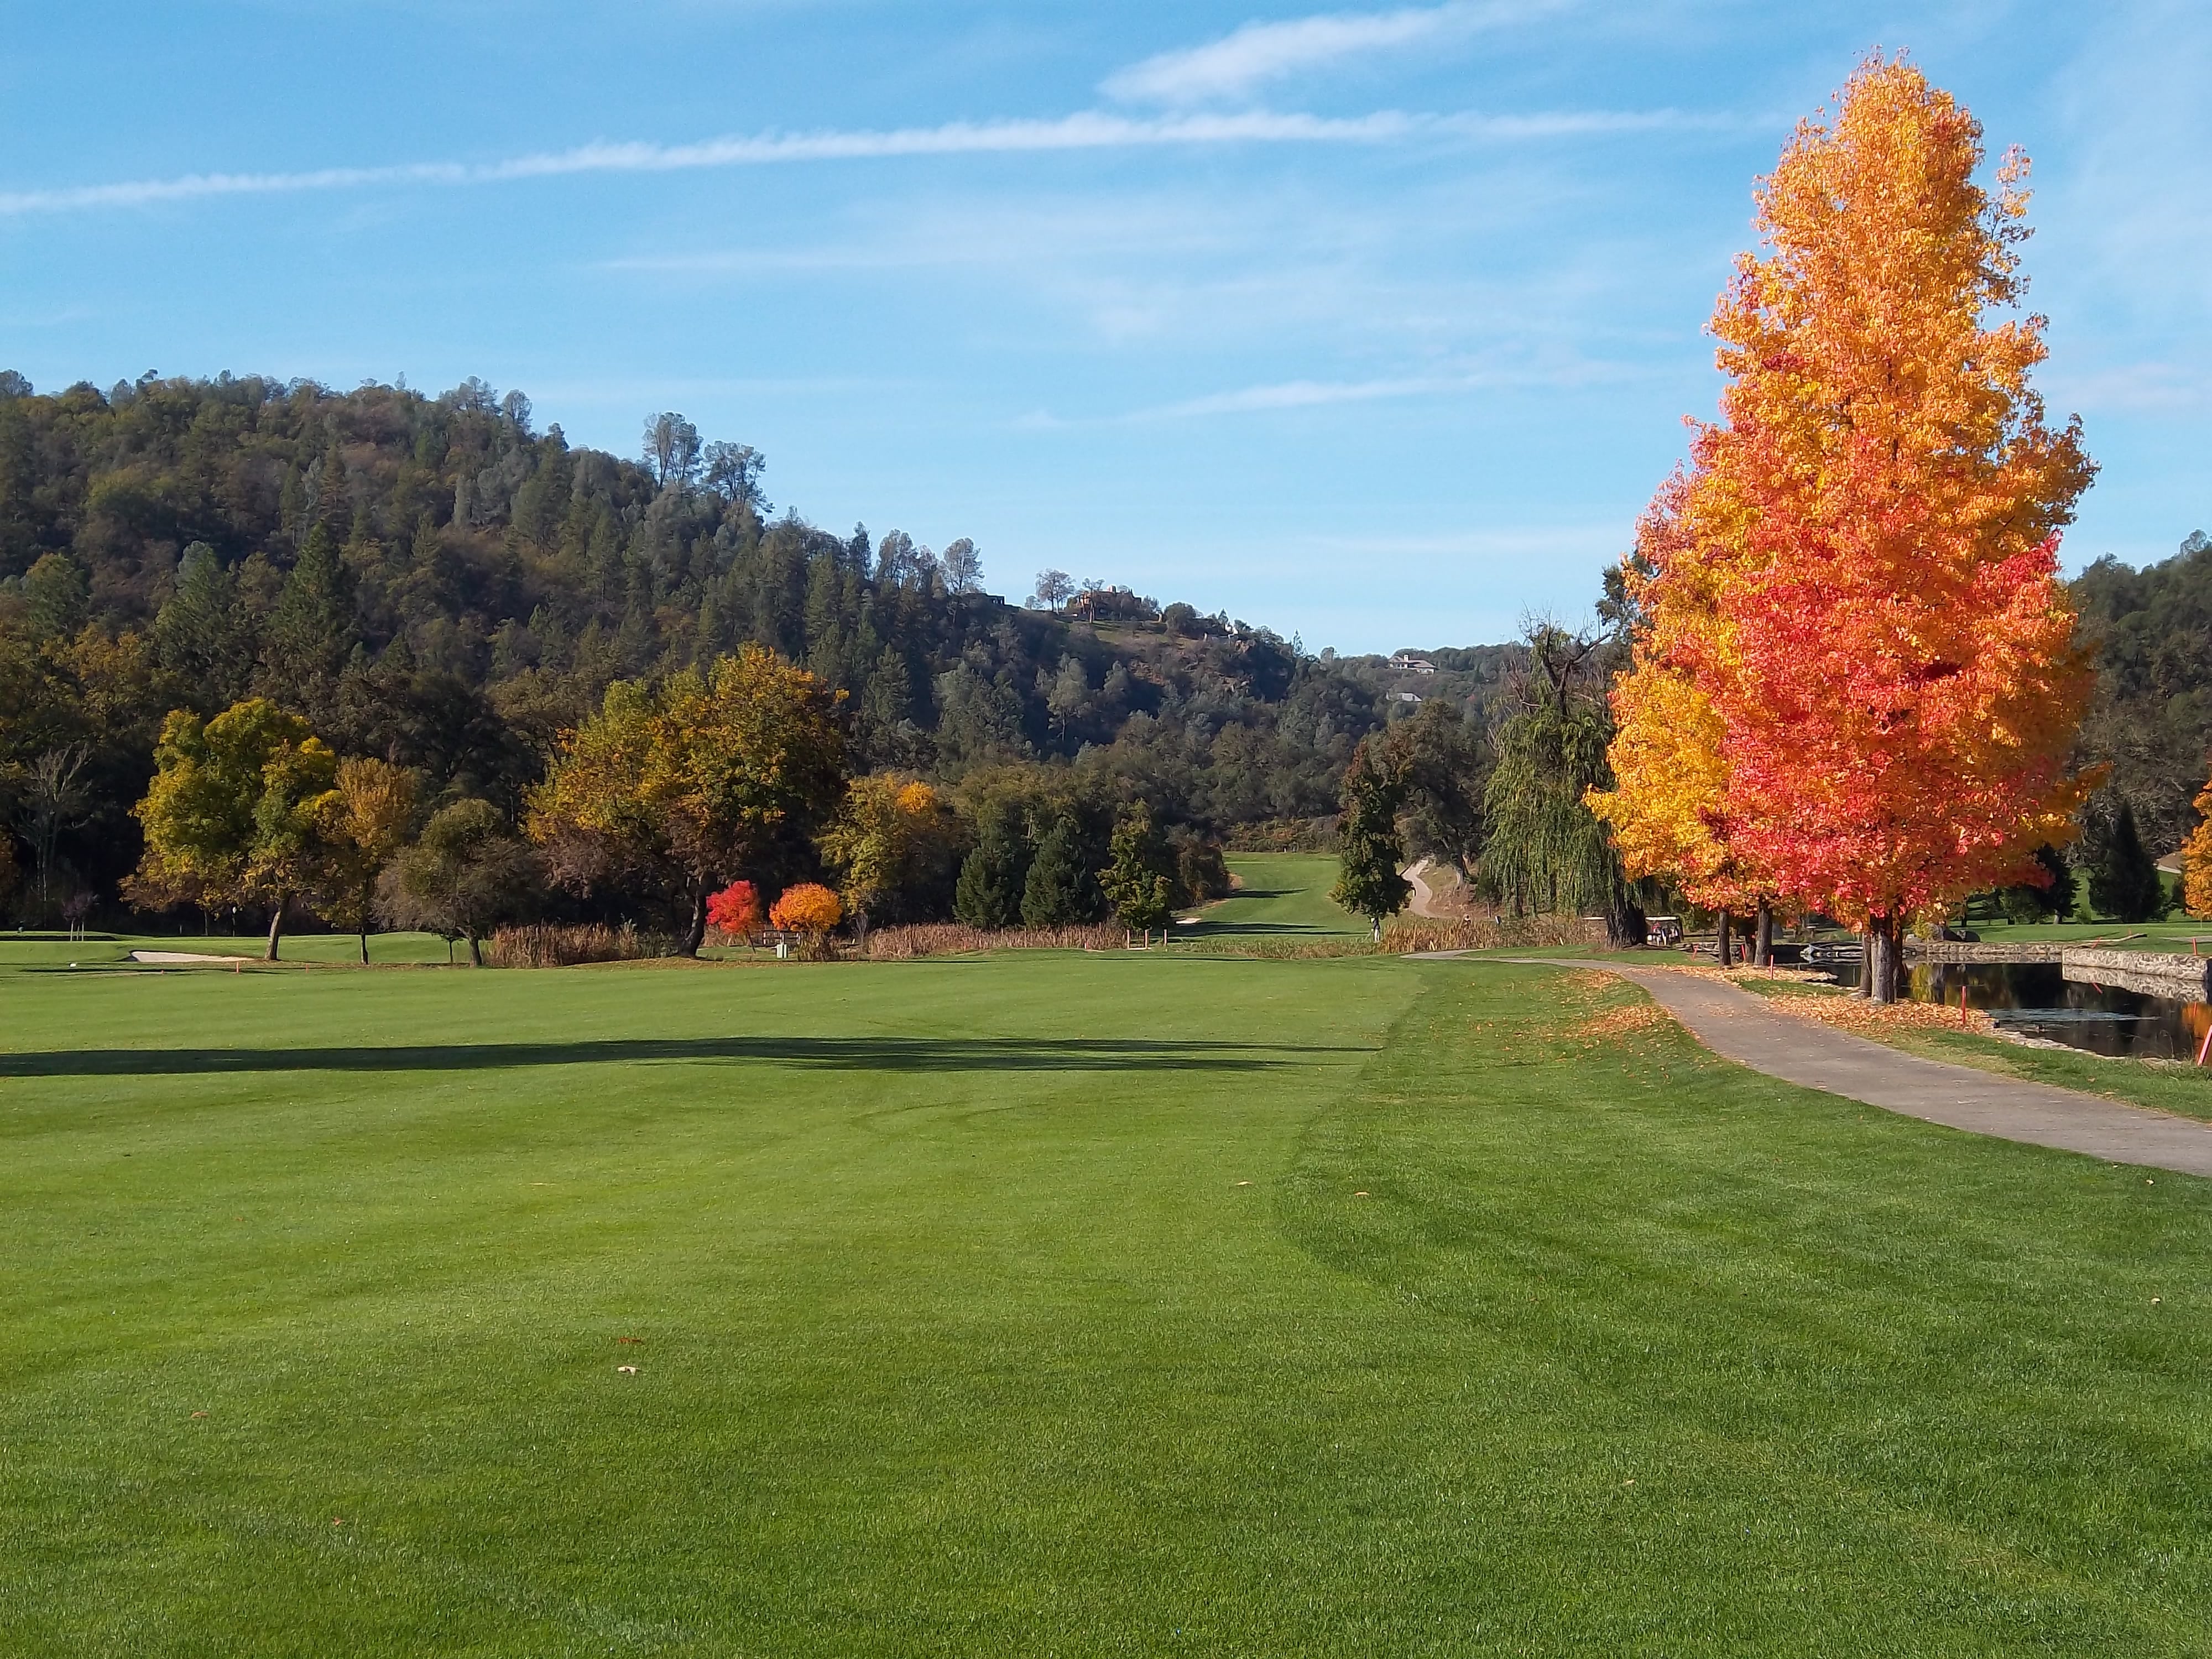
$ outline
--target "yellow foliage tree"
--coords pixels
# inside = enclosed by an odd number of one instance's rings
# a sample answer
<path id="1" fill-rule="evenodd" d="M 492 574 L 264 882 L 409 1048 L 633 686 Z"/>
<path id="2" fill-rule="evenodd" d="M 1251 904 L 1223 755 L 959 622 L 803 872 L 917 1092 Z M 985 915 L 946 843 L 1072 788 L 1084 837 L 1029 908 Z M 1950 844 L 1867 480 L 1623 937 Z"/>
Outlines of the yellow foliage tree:
<path id="1" fill-rule="evenodd" d="M 853 780 L 848 787 L 842 810 L 820 839 L 823 859 L 840 873 L 842 902 L 865 933 L 872 913 L 946 875 L 952 853 L 951 812 L 930 785 L 879 773 Z"/>
<path id="2" fill-rule="evenodd" d="M 125 884 L 125 897 L 144 908 L 189 902 L 208 907 L 269 904 L 271 911 L 265 959 L 277 961 L 283 926 L 292 899 L 312 885 L 324 847 L 321 831 L 337 769 L 337 757 L 300 717 L 258 698 L 240 702 L 209 721 L 181 710 L 168 716 L 155 750 L 156 773 L 144 799 L 133 810 L 144 829 L 145 848 L 138 870 Z"/>
<path id="3" fill-rule="evenodd" d="M 563 740 L 545 781 L 532 794 L 527 832 L 546 848 L 554 879 L 581 890 L 624 874 L 659 884 L 688 915 L 684 952 L 695 955 L 705 936 L 708 897 L 731 876 L 803 841 L 842 793 L 844 748 L 831 714 L 840 695 L 764 647 L 749 646 L 703 672 L 688 670 L 657 687 L 623 681 L 610 687 L 600 711 Z"/>
<path id="4" fill-rule="evenodd" d="M 322 853 L 314 887 L 315 908 L 329 921 L 358 934 L 362 963 L 368 963 L 368 934 L 375 908 L 379 878 L 405 845 L 416 816 L 417 782 L 416 773 L 378 758 L 342 760 L 337 767 L 333 787 L 314 805 Z"/>

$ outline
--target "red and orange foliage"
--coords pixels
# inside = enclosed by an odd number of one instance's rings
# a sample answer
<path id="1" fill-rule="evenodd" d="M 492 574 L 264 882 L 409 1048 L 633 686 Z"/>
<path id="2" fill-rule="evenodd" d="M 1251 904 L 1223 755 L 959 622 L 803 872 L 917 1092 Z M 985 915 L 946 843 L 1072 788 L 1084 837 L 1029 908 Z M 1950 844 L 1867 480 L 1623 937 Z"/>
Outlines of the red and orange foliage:
<path id="1" fill-rule="evenodd" d="M 1698 431 L 1690 470 L 1655 503 L 1645 637 L 1620 693 L 1620 835 L 1649 863 L 1693 882 L 1730 872 L 1893 939 L 1902 921 L 1999 884 L 2039 880 L 2033 849 L 2070 838 L 2070 816 L 2096 780 L 2069 775 L 2067 757 L 2092 678 L 2057 574 L 2057 535 L 2094 474 L 2076 422 L 2053 429 L 2027 375 L 2046 354 L 2040 317 L 1989 318 L 2019 300 L 2027 161 L 2008 155 L 1990 195 L 1973 179 L 1984 152 L 1974 118 L 1907 63 L 1871 58 L 1854 75 L 1831 122 L 1804 122 L 1757 196 L 1764 252 L 1743 257 L 1711 322 L 1728 384 L 1722 422 Z"/>
<path id="2" fill-rule="evenodd" d="M 745 937 L 759 930 L 763 920 L 760 898 L 753 883 L 739 879 L 710 896 L 708 901 L 708 921 L 710 929 L 725 941 Z"/>
<path id="3" fill-rule="evenodd" d="M 786 889 L 769 911 L 770 925 L 780 930 L 812 935 L 824 934 L 837 926 L 843 917 L 843 906 L 836 892 L 818 884 L 805 883 Z"/>

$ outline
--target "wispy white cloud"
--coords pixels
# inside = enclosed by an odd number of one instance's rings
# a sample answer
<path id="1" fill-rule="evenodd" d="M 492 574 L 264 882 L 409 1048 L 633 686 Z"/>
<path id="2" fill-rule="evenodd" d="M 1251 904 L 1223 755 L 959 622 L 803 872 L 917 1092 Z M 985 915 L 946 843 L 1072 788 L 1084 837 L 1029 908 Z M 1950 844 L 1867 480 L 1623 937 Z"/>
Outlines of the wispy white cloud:
<path id="1" fill-rule="evenodd" d="M 1142 410 L 1125 418 L 1140 421 L 1194 418 L 1218 415 L 1279 411 L 1448 393 L 1468 389 L 1474 382 L 1469 379 L 1421 376 L 1338 382 L 1304 380 L 1246 387 Z"/>
<path id="2" fill-rule="evenodd" d="M 1390 111 L 1342 118 L 1259 112 L 1135 119 L 1104 112 L 1084 112 L 1056 118 L 951 123 L 933 127 L 720 137 L 688 144 L 602 142 L 483 163 L 441 161 L 271 173 L 223 173 L 0 193 L 0 216 L 155 204 L 229 196 L 322 191 L 385 186 L 481 185 L 582 174 L 655 173 L 829 161 L 1231 143 L 1375 143 L 1404 137 L 1435 120 Z"/>
<path id="3" fill-rule="evenodd" d="M 1230 144 L 1380 144 L 1420 137 L 1516 141 L 1729 125 L 1733 118 L 1662 111 L 1563 111 L 1519 115 L 1428 114 L 1385 111 L 1345 118 L 1258 111 L 1134 118 L 1103 112 L 1082 112 L 1055 118 L 951 123 L 933 127 L 720 137 L 687 144 L 604 142 L 487 162 L 436 161 L 288 172 L 194 173 L 161 179 L 0 192 L 0 217 L 104 209 L 128 209 L 227 197 L 316 192 L 386 187 L 478 185 L 585 174 L 647 173 L 835 161 Z"/>
<path id="4" fill-rule="evenodd" d="M 1574 386 L 1618 381 L 1637 373 L 1627 365 L 1580 360 L 1552 364 L 1341 381 L 1303 380 L 1253 386 L 1136 411 L 1121 418 L 1127 422 L 1148 422 L 1291 410 L 1348 404 L 1451 395 L 1506 386 Z"/>
<path id="5" fill-rule="evenodd" d="M 1115 99 L 1186 106 L 1250 96 L 1262 84 L 1299 71 L 1317 69 L 1362 55 L 1469 34 L 1559 9 L 1559 0 L 1453 0 L 1449 4 L 1378 12 L 1327 14 L 1279 21 L 1249 23 L 1223 38 L 1196 47 L 1165 52 L 1144 60 L 1109 77 L 1101 89 Z"/>

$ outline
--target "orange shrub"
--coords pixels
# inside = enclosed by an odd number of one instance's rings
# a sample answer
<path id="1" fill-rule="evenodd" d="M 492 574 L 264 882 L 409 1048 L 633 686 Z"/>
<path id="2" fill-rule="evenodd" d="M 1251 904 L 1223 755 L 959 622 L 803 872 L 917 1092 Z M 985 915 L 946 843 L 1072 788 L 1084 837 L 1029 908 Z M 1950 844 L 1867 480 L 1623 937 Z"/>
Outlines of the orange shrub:
<path id="1" fill-rule="evenodd" d="M 842 902 L 834 891 L 816 883 L 800 884 L 785 890 L 769 911 L 770 924 L 779 930 L 817 935 L 828 933 L 840 923 L 844 914 Z"/>

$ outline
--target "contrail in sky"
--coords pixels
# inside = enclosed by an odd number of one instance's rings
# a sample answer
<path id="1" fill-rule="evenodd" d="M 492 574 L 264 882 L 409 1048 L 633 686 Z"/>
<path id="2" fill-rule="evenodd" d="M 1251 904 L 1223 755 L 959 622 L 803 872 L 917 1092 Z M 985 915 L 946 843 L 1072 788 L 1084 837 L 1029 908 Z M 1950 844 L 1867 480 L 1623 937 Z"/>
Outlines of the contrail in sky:
<path id="1" fill-rule="evenodd" d="M 846 160 L 1225 144 L 1376 144 L 1426 136 L 1511 141 L 1732 125 L 1725 119 L 1661 109 L 1650 112 L 1563 112 L 1513 116 L 1379 112 L 1347 118 L 1257 111 L 1138 118 L 1090 111 L 1056 118 L 952 123 L 932 127 L 720 137 L 688 144 L 603 142 L 488 162 L 439 161 L 266 173 L 210 173 L 105 184 L 0 192 L 0 217 L 160 204 L 212 198 L 340 191 L 405 185 L 471 185 L 592 173 L 635 173 Z"/>

